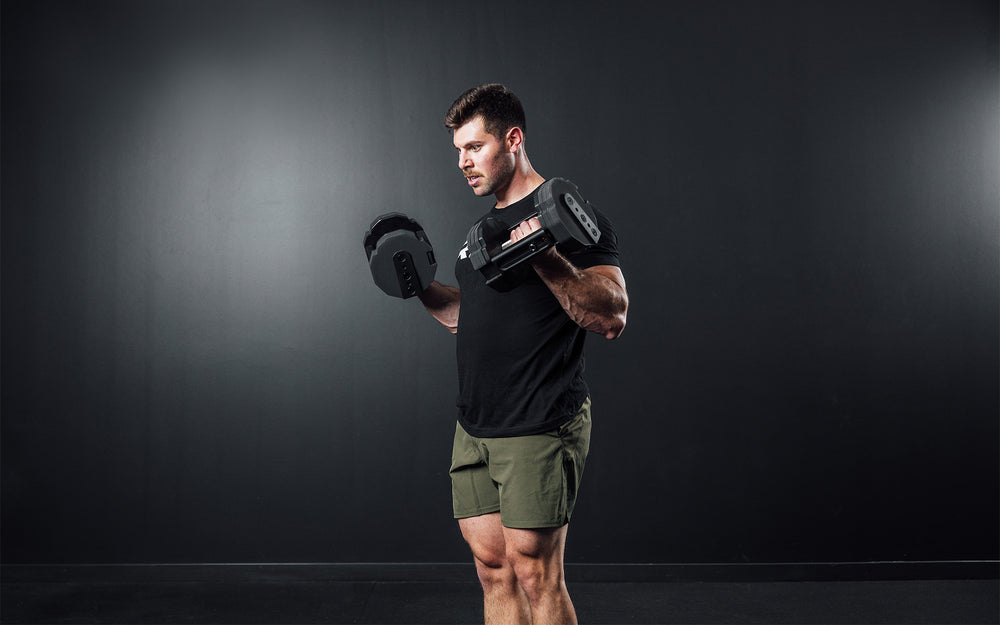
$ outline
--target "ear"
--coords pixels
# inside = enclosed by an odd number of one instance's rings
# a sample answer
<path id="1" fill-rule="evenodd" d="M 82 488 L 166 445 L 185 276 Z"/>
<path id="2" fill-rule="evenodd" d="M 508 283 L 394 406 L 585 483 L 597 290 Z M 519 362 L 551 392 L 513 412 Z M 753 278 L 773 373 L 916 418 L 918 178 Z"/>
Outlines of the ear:
<path id="1" fill-rule="evenodd" d="M 515 126 L 508 130 L 505 139 L 505 147 L 509 153 L 515 153 L 520 149 L 523 144 L 523 140 L 524 138 L 522 129 L 516 126 Z"/>

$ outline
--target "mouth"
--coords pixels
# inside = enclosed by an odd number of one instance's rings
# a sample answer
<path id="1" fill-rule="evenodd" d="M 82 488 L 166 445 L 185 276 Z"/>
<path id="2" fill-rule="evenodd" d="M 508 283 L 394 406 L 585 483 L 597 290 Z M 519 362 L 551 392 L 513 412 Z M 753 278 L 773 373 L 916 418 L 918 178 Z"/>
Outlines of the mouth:
<path id="1" fill-rule="evenodd" d="M 468 175 L 466 176 L 469 186 L 474 186 L 481 180 L 481 176 L 477 175 Z"/>

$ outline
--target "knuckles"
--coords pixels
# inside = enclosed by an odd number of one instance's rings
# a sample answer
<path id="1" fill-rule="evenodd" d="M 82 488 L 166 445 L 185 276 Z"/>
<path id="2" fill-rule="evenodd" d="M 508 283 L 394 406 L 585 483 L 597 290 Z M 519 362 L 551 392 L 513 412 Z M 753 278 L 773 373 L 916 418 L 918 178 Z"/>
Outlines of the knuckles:
<path id="1" fill-rule="evenodd" d="M 516 242 L 536 231 L 541 229 L 540 221 L 537 217 L 533 217 L 520 223 L 510 232 L 510 238 L 511 242 Z"/>

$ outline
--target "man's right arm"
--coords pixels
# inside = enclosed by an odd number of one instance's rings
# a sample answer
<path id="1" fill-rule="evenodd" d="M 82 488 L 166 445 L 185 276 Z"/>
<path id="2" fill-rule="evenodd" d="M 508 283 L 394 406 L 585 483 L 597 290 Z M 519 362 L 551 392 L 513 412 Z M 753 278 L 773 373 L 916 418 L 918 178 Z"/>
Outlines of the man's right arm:
<path id="1" fill-rule="evenodd" d="M 458 288 L 442 285 L 434 280 L 419 296 L 421 301 L 430 314 L 450 332 L 455 335 L 458 330 L 458 325 L 460 302 L 460 293 Z"/>

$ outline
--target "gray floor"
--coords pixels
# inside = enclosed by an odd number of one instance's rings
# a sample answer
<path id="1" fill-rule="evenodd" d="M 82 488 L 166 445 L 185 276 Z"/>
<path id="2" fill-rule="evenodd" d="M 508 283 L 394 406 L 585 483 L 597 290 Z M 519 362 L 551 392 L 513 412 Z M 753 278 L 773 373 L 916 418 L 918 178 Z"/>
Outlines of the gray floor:
<path id="1" fill-rule="evenodd" d="M 68 570 L 56 576 L 5 571 L 0 598 L 0 617 L 3 623 L 266 624 L 326 623 L 331 624 L 470 624 L 482 622 L 479 588 L 474 580 L 459 580 L 451 573 L 428 580 L 426 575 L 415 575 L 416 581 L 407 581 L 405 573 L 376 580 L 349 580 L 343 574 L 297 576 L 248 574 L 246 570 L 230 569 L 206 574 L 151 574 L 148 569 L 122 570 L 110 575 Z M 570 589 L 582 624 L 783 624 L 787 623 L 840 624 L 980 624 L 1000 622 L 1000 588 L 996 579 L 936 580 L 741 582 L 643 581 L 570 581 Z"/>

